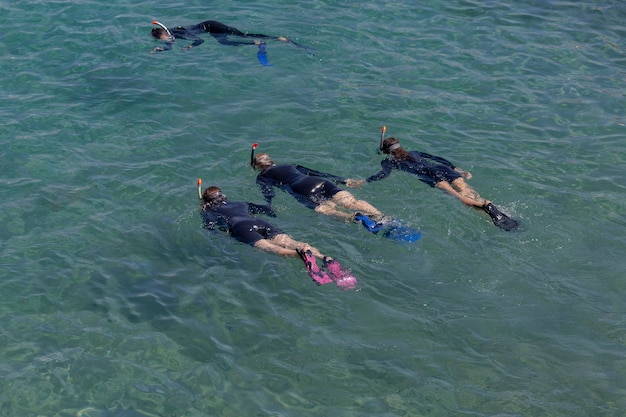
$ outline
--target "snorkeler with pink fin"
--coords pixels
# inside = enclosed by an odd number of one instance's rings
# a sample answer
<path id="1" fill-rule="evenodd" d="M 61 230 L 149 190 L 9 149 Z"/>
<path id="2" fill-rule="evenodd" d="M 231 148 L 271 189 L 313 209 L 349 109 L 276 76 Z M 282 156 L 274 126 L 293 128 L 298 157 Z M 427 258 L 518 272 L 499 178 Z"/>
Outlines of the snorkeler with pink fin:
<path id="1" fill-rule="evenodd" d="M 317 249 L 307 243 L 296 240 L 267 221 L 254 216 L 254 214 L 264 214 L 271 217 L 276 216 L 271 206 L 257 204 L 241 201 L 229 201 L 219 187 L 211 186 L 202 191 L 202 180 L 198 179 L 198 197 L 201 203 L 201 213 L 204 223 L 204 227 L 210 230 L 218 229 L 228 231 L 230 235 L 241 242 L 269 252 L 284 256 L 299 256 L 303 261 L 308 274 L 318 285 L 322 285 L 334 282 L 342 289 L 354 289 L 357 283 L 356 277 L 346 270 L 334 259 L 324 255 Z M 316 257 L 323 260 L 323 269 L 318 266 Z"/>
<path id="2" fill-rule="evenodd" d="M 337 285 L 345 289 L 350 289 L 356 286 L 357 280 L 355 276 L 350 272 L 342 268 L 342 267 L 337 260 L 327 257 L 322 258 L 325 271 L 318 266 L 315 257 L 310 250 L 305 251 L 297 250 L 298 255 L 302 258 L 308 273 L 311 278 L 320 285 L 326 284 L 332 282 L 336 282 Z"/>

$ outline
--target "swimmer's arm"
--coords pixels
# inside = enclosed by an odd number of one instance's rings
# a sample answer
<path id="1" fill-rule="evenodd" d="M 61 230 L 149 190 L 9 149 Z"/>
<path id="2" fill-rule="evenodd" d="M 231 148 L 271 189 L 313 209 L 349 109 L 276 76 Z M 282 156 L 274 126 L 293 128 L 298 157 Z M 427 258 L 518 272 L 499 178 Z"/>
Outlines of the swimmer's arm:
<path id="1" fill-rule="evenodd" d="M 268 203 L 268 205 L 271 205 L 272 200 L 275 196 L 275 192 L 273 188 L 273 183 L 271 179 L 266 178 L 258 174 L 256 182 L 260 186 L 263 196 Z"/>
<path id="2" fill-rule="evenodd" d="M 201 38 L 195 35 L 187 33 L 184 38 L 185 39 L 194 41 L 192 43 L 182 48 L 187 50 L 200 45 L 204 43 L 204 39 Z"/>
<path id="3" fill-rule="evenodd" d="M 217 213 L 212 211 L 202 210 L 201 214 L 203 218 L 203 225 L 206 229 L 214 231 L 217 227 L 218 228 L 223 231 L 228 230 L 228 225 L 224 217 Z"/>
<path id="4" fill-rule="evenodd" d="M 447 166 L 453 169 L 457 167 L 448 160 L 444 158 L 426 153 L 422 152 L 418 152 L 421 157 L 424 158 L 429 159 Z"/>
<path id="5" fill-rule="evenodd" d="M 217 222 L 218 221 L 218 217 L 215 212 L 206 211 L 202 211 L 201 214 L 203 218 L 203 224 L 206 229 L 210 230 L 214 230 Z"/>
<path id="6" fill-rule="evenodd" d="M 153 53 L 163 51 L 171 50 L 172 48 L 172 42 L 165 42 L 163 47 L 158 47 L 154 48 L 151 52 Z"/>
<path id="7" fill-rule="evenodd" d="M 427 153 L 419 152 L 420 156 L 424 158 L 430 159 L 434 161 L 442 164 L 451 168 L 460 174 L 463 178 L 467 179 L 471 179 L 472 176 L 470 172 L 465 171 L 457 167 L 450 161 L 444 158 L 432 155 Z"/>
<path id="8" fill-rule="evenodd" d="M 361 188 L 366 182 L 366 180 L 364 179 L 359 180 L 355 179 L 348 179 L 350 178 L 346 179 L 346 185 L 351 188 Z"/>
<path id="9" fill-rule="evenodd" d="M 310 169 L 300 165 L 295 165 L 296 169 L 302 173 L 308 176 L 315 176 L 331 180 L 332 181 L 337 184 L 346 184 L 346 179 L 342 177 L 331 174 L 318 171 Z"/>
<path id="10" fill-rule="evenodd" d="M 377 173 L 369 177 L 364 181 L 369 182 L 371 182 L 380 180 L 385 178 L 390 175 L 390 174 L 392 170 L 392 164 L 390 160 L 388 159 L 384 159 L 381 163 L 381 170 Z"/>
<path id="11" fill-rule="evenodd" d="M 468 180 L 472 178 L 472 174 L 470 173 L 471 172 L 465 171 L 457 167 L 455 167 L 454 170 L 460 174 L 463 178 Z"/>
<path id="12" fill-rule="evenodd" d="M 260 205 L 252 203 L 248 203 L 248 212 L 251 214 L 262 214 L 266 215 L 270 217 L 276 217 L 276 215 L 273 209 L 268 205 Z"/>

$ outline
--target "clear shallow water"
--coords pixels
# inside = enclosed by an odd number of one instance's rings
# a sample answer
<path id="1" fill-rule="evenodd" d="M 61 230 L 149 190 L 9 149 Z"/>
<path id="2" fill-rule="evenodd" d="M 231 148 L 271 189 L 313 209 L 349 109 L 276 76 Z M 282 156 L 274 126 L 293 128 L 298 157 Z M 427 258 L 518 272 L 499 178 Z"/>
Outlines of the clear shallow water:
<path id="1" fill-rule="evenodd" d="M 0 416 L 239 416 L 243 415 L 394 416 L 621 416 L 626 406 L 625 262 L 624 127 L 625 8 L 619 1 L 585 5 L 574 2 L 428 2 L 417 7 L 408 2 L 365 3 L 358 8 L 343 2 L 280 3 L 222 2 L 219 9 L 194 0 L 162 5 L 145 2 L 17 2 L 0 4 L 2 59 L 0 261 Z M 250 143 L 256 141 L 279 162 L 295 162 L 347 176 L 364 177 L 377 171 L 380 158 L 374 151 L 381 124 L 410 147 L 445 156 L 475 175 L 471 182 L 479 192 L 524 222 L 523 232 L 502 233 L 484 216 L 400 173 L 354 192 L 424 232 L 421 242 L 407 248 L 368 234 L 355 225 L 330 221 L 306 210 L 284 193 L 276 197 L 277 225 L 349 265 L 360 280 L 360 291 L 346 292 L 309 282 L 300 261 L 271 256 L 201 229 L 195 194 L 195 178 L 220 185 L 231 198 L 261 201 L 248 161 Z M 315 49 L 314 57 L 286 44 L 269 44 L 270 68 L 257 64 L 255 48 L 225 48 L 208 39 L 199 49 L 151 55 L 150 21 L 158 19 L 169 25 L 193 24 L 212 17 L 245 30 L 286 35 Z"/>

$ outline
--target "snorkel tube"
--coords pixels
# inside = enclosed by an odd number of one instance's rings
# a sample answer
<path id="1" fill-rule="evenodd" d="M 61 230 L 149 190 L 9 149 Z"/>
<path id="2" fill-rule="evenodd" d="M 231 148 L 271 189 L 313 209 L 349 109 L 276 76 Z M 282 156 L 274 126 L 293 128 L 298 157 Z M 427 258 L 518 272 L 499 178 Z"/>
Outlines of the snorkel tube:
<path id="1" fill-rule="evenodd" d="M 165 25 L 160 22 L 155 20 L 156 21 L 152 21 L 152 24 L 158 25 L 166 31 L 168 35 L 168 39 L 165 41 L 168 42 L 173 43 L 175 40 L 175 38 L 170 31 Z"/>
<path id="2" fill-rule="evenodd" d="M 258 146 L 258 143 L 253 143 L 251 147 L 250 161 L 250 165 L 253 169 L 254 167 L 254 159 L 255 151 Z"/>
<path id="3" fill-rule="evenodd" d="M 202 190 L 201 185 L 202 187 L 202 182 L 201 178 L 198 178 L 197 183 L 197 191 L 199 200 L 201 201 L 203 200 L 202 195 Z"/>
<path id="4" fill-rule="evenodd" d="M 386 131 L 386 127 L 387 126 L 383 125 L 381 131 L 380 142 L 379 147 L 379 151 L 382 151 L 383 147 L 384 136 L 385 136 Z"/>

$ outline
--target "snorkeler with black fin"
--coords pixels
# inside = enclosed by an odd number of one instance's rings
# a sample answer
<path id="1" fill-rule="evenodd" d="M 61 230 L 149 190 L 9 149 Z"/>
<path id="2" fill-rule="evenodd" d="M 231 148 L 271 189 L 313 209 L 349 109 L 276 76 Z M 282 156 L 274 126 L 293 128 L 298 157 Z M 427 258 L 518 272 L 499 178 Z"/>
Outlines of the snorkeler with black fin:
<path id="1" fill-rule="evenodd" d="M 418 151 L 407 151 L 402 148 L 398 139 L 394 138 L 385 138 L 386 126 L 382 126 L 379 150 L 388 155 L 381 163 L 381 171 L 363 180 L 346 179 L 346 184 L 350 187 L 360 187 L 365 183 L 383 179 L 390 175 L 393 169 L 398 169 L 416 175 L 419 180 L 433 187 L 443 190 L 457 198 L 465 204 L 485 211 L 491 218 L 494 224 L 503 230 L 510 231 L 516 230 L 519 226 L 519 222 L 502 213 L 492 202 L 480 196 L 466 181 L 473 177 L 469 172 L 461 170 L 445 158 Z"/>
<path id="2" fill-rule="evenodd" d="M 519 227 L 519 222 L 516 220 L 511 218 L 505 214 L 500 211 L 495 205 L 490 202 L 482 207 L 485 212 L 490 216 L 494 224 L 498 227 L 504 230 L 509 231 L 513 231 Z"/>

